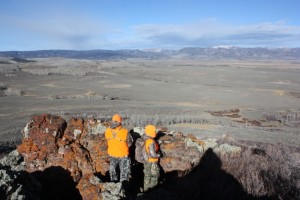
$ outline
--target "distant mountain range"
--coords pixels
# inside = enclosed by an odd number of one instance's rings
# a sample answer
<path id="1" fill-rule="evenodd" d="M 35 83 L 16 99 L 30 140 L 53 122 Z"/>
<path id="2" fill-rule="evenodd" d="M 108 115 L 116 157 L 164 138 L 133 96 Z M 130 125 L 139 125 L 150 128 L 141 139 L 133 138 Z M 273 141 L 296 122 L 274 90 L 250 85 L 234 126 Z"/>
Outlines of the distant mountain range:
<path id="1" fill-rule="evenodd" d="M 80 50 L 82 51 L 74 50 L 48 50 L 26 51 L 0 51 L 0 56 L 6 56 L 23 59 L 30 58 L 36 58 L 59 57 L 67 58 L 84 59 L 115 59 L 138 58 L 152 59 L 167 58 L 181 58 L 185 59 L 194 58 L 221 59 L 266 59 L 289 60 L 300 60 L 300 48 L 243 48 L 231 46 L 215 46 L 217 47 L 206 48 L 192 47 L 179 49 L 179 50 L 150 49 L 122 50 Z"/>

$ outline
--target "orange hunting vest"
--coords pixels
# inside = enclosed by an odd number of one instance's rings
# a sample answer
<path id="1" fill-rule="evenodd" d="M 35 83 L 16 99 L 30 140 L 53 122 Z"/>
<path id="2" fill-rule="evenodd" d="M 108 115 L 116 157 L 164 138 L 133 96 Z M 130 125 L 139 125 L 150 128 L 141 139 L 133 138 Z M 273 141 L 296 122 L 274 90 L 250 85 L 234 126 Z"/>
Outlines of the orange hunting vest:
<path id="1" fill-rule="evenodd" d="M 149 147 L 154 141 L 155 147 L 155 152 L 157 153 L 159 149 L 159 147 L 157 143 L 157 142 L 150 138 L 148 138 L 145 143 L 145 146 L 147 154 L 149 155 L 149 151 Z M 149 156 L 148 161 L 149 162 L 158 162 L 159 158 L 152 158 Z"/>
<path id="2" fill-rule="evenodd" d="M 129 155 L 129 148 L 127 143 L 127 139 L 128 131 L 125 129 L 121 127 L 118 127 L 114 129 L 108 128 L 107 129 L 105 133 L 105 138 L 107 139 L 108 147 L 108 152 L 109 156 L 117 157 L 118 158 L 125 157 Z"/>

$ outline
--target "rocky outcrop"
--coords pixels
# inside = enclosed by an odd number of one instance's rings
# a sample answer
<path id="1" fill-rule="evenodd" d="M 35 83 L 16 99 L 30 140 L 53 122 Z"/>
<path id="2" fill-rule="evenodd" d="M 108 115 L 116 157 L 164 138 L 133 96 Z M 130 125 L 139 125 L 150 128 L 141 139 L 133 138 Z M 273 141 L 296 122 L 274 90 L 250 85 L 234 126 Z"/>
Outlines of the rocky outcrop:
<path id="1" fill-rule="evenodd" d="M 59 195 L 64 199 L 121 199 L 127 195 L 121 183 L 110 183 L 108 177 L 109 163 L 108 156 L 106 152 L 107 148 L 104 133 L 109 123 L 98 121 L 94 119 L 71 118 L 68 122 L 58 116 L 46 114 L 32 118 L 26 125 L 23 132 L 24 136 L 22 144 L 18 146 L 17 150 L 0 160 L 0 199 L 48 199 L 44 196 L 54 199 Z M 215 194 L 224 195 L 238 191 L 237 198 L 249 198 L 244 190 L 255 195 L 262 194 L 262 190 L 254 190 L 248 185 L 264 185 L 264 195 L 272 195 L 277 188 L 268 190 L 272 184 L 274 174 L 279 178 L 281 167 L 273 168 L 279 161 L 270 159 L 271 155 L 275 155 L 271 146 L 262 151 L 256 147 L 251 148 L 244 145 L 236 146 L 233 139 L 225 135 L 222 141 L 210 138 L 201 140 L 192 135 L 186 135 L 174 131 L 170 132 L 164 128 L 160 128 L 158 139 L 163 157 L 159 160 L 164 176 L 173 175 L 171 179 L 163 179 L 160 188 L 148 194 L 141 194 L 139 188 L 143 178 L 140 164 L 132 158 L 132 184 L 129 190 L 138 199 L 152 199 L 165 196 L 163 199 L 187 199 L 187 194 L 190 199 L 201 197 L 210 193 L 212 198 Z M 143 128 L 135 128 L 130 131 L 134 138 L 140 137 L 143 133 Z M 195 193 L 191 185 L 203 189 Z M 299 177 L 298 171 L 293 171 L 294 176 Z M 277 159 L 281 161 L 282 155 L 278 154 Z M 261 173 L 260 168 L 264 167 L 265 172 Z M 28 196 L 31 192 L 36 197 Z M 295 185 L 300 182 L 294 179 Z M 230 190 L 222 190 L 227 186 Z M 214 189 L 207 187 L 212 184 Z M 291 181 L 285 180 L 287 185 Z M 70 196 L 62 196 L 67 194 L 73 194 Z M 298 195 L 290 192 L 292 196 Z M 246 170 L 251 173 L 245 174 Z M 268 180 L 267 185 L 264 180 Z M 181 191 L 191 191 L 186 193 Z M 226 172 L 230 171 L 232 175 Z"/>
<path id="2" fill-rule="evenodd" d="M 38 116 L 35 116 L 28 122 L 23 131 L 24 137 L 21 145 L 19 145 L 11 161 L 1 159 L 3 163 L 12 166 L 19 162 L 19 168 L 15 167 L 14 170 L 24 170 L 25 172 L 33 174 L 47 171 L 56 172 L 57 175 L 62 174 L 70 177 L 77 189 L 83 199 L 120 199 L 125 196 L 121 183 L 113 183 L 107 182 L 107 176 L 109 168 L 108 156 L 106 152 L 107 148 L 104 133 L 108 124 L 92 119 L 71 118 L 68 123 L 62 117 L 46 114 Z M 192 135 L 184 136 L 183 134 L 175 132 L 169 132 L 162 128 L 158 138 L 163 156 L 159 162 L 164 173 L 168 173 L 177 172 L 178 176 L 182 176 L 192 171 L 194 167 L 198 165 L 204 152 L 209 148 L 214 149 L 218 152 L 225 152 L 228 154 L 239 155 L 241 149 L 228 145 L 218 145 L 216 141 L 212 140 L 200 140 Z M 131 132 L 138 131 L 142 135 L 143 129 L 134 128 Z M 40 175 L 34 175 L 39 180 L 43 181 Z M 25 160 L 20 164 L 21 157 Z"/>
<path id="3" fill-rule="evenodd" d="M 61 117 L 44 114 L 44 115 L 33 117 L 31 121 L 27 124 L 24 130 L 24 138 L 21 145 L 18 148 L 18 152 L 24 157 L 25 163 L 25 170 L 31 173 L 37 171 L 42 171 L 53 166 L 59 166 L 69 172 L 73 180 L 77 185 L 83 199 L 93 199 L 90 195 L 95 195 L 97 200 L 98 194 L 101 194 L 102 185 L 96 185 L 89 181 L 96 178 L 95 174 L 104 177 L 109 168 L 108 159 L 106 152 L 106 144 L 103 135 L 105 127 L 102 123 L 98 122 L 94 119 L 87 120 L 71 118 L 67 124 Z M 94 188 L 100 192 L 97 193 L 89 191 Z"/>

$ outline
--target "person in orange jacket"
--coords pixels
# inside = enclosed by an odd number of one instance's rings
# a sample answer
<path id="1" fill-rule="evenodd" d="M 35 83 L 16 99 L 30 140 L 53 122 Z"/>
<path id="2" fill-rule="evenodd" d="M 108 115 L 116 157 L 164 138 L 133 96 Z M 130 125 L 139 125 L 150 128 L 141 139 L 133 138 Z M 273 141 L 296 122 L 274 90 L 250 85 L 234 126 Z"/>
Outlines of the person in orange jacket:
<path id="1" fill-rule="evenodd" d="M 147 125 L 145 128 L 144 141 L 145 139 L 145 150 L 147 159 L 145 163 L 144 164 L 144 171 L 143 169 L 144 175 L 144 191 L 146 191 L 158 185 L 160 175 L 158 163 L 159 162 L 160 154 L 159 146 L 155 138 L 157 134 L 156 131 L 156 127 L 153 125 Z"/>
<path id="2" fill-rule="evenodd" d="M 111 127 L 107 128 L 105 133 L 105 137 L 107 141 L 108 148 L 107 151 L 109 156 L 110 164 L 109 172 L 110 176 L 110 180 L 113 182 L 117 182 L 118 180 L 117 168 L 119 167 L 120 171 L 120 176 L 119 174 L 120 182 L 127 181 L 128 183 L 131 170 L 131 161 L 129 155 L 129 148 L 132 144 L 133 143 L 133 139 L 128 130 L 122 127 L 122 118 L 119 114 L 115 114 L 112 118 Z"/>

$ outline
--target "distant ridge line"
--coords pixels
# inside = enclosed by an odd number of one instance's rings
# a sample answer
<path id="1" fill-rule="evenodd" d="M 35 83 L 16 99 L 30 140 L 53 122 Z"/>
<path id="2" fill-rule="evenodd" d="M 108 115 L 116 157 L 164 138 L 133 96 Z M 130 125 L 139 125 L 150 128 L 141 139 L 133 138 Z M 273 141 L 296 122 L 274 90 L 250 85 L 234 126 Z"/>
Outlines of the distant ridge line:
<path id="1" fill-rule="evenodd" d="M 139 58 L 152 59 L 173 58 L 194 59 L 198 58 L 219 59 L 261 59 L 292 60 L 300 60 L 300 48 L 264 48 L 260 47 L 252 48 L 244 48 L 232 46 L 216 46 L 210 48 L 192 47 L 188 47 L 177 50 L 157 49 L 138 49 L 132 50 L 128 49 L 122 50 L 46 50 L 24 51 L 0 51 L 0 56 L 26 59 L 27 58 L 37 58 L 60 57 L 64 58 L 85 59 L 116 59 Z"/>

